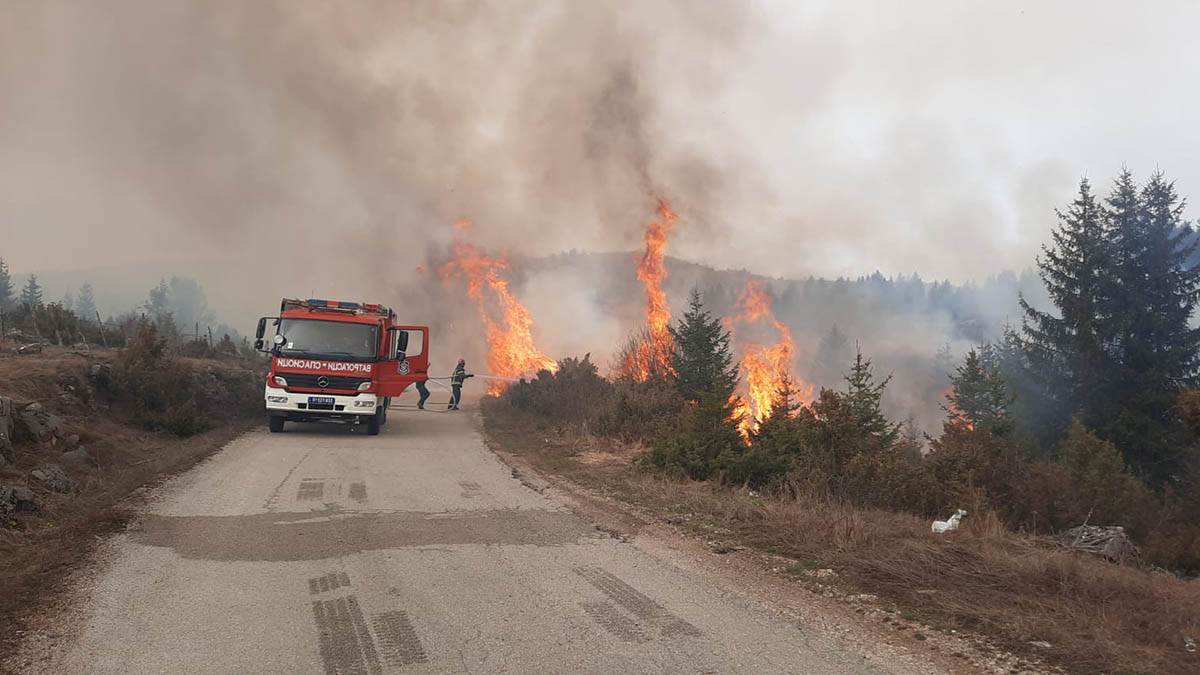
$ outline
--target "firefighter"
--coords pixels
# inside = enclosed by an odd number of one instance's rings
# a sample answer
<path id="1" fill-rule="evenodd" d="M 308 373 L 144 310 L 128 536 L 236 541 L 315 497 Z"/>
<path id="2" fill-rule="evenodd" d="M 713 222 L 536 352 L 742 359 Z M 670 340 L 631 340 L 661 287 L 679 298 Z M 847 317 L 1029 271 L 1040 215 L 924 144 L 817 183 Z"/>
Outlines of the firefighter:
<path id="1" fill-rule="evenodd" d="M 415 386 L 419 394 L 419 400 L 417 404 L 418 409 L 424 410 L 424 405 L 430 394 L 425 380 L 420 380 L 415 382 Z"/>
<path id="2" fill-rule="evenodd" d="M 460 359 L 451 377 L 452 396 L 447 408 L 449 410 L 458 410 L 461 397 L 461 392 L 463 384 L 467 378 L 474 377 L 474 374 L 467 373 L 465 369 L 466 364 L 465 359 Z"/>

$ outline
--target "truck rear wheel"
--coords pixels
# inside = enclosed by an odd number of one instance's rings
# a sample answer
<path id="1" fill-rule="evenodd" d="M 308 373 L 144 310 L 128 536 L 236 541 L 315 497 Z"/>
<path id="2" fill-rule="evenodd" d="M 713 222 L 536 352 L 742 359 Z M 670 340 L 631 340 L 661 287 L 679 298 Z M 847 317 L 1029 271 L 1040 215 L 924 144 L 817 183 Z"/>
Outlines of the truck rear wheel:
<path id="1" fill-rule="evenodd" d="M 285 418 L 278 416 L 269 416 L 269 428 L 271 433 L 279 433 L 284 430 Z"/>
<path id="2" fill-rule="evenodd" d="M 378 409 L 375 414 L 368 418 L 367 423 L 367 434 L 373 436 L 378 435 L 380 432 L 382 424 L 382 417 L 383 415 L 382 410 Z"/>

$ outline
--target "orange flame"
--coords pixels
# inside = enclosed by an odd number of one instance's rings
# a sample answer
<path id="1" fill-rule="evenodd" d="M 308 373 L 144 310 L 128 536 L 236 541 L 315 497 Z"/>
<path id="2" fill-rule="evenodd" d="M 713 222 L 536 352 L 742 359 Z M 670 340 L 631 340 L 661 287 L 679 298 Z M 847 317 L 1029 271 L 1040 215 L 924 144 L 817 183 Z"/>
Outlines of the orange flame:
<path id="1" fill-rule="evenodd" d="M 467 279 L 467 296 L 477 302 L 480 317 L 485 326 L 488 347 L 487 362 L 492 374 L 504 377 L 519 377 L 531 375 L 541 369 L 556 370 L 556 362 L 536 348 L 532 335 L 533 321 L 527 309 L 513 295 L 501 273 L 510 269 L 507 259 L 488 256 L 471 244 L 456 240 L 451 246 L 452 260 L 439 269 L 443 280 L 459 276 Z M 494 317 L 488 306 L 485 288 L 493 293 L 499 304 L 499 319 Z M 487 386 L 489 395 L 499 395 L 507 386 L 506 382 L 492 379 Z"/>
<path id="2" fill-rule="evenodd" d="M 620 374 L 631 375 L 640 381 L 645 381 L 653 373 L 670 372 L 669 359 L 672 343 L 669 326 L 671 315 L 667 297 L 662 285 L 667 275 L 665 264 L 665 249 L 670 232 L 679 218 L 664 199 L 659 199 L 657 209 L 659 219 L 647 225 L 644 237 L 645 249 L 637 268 L 637 277 L 645 288 L 647 300 L 646 309 L 647 337 L 639 342 L 635 351 L 628 355 L 625 362 L 617 369 Z"/>
<path id="3" fill-rule="evenodd" d="M 953 399 L 951 398 L 955 390 L 953 385 L 945 388 L 942 393 L 942 397 L 946 402 L 944 406 L 948 416 L 948 421 L 950 424 L 960 426 L 969 431 L 974 431 L 975 427 L 971 419 L 956 406 Z"/>
<path id="4" fill-rule="evenodd" d="M 748 436 L 773 410 L 777 402 L 778 393 L 785 377 L 790 379 L 801 402 L 808 402 L 811 398 L 813 387 L 799 379 L 792 370 L 796 348 L 789 328 L 772 314 L 772 301 L 760 283 L 750 280 L 738 300 L 739 313 L 729 322 L 731 328 L 738 324 L 747 325 L 766 319 L 771 324 L 779 338 L 773 345 L 762 345 L 741 340 L 742 349 L 740 360 L 747 391 L 748 403 L 743 403 L 745 414 L 741 423 L 743 435 Z"/>

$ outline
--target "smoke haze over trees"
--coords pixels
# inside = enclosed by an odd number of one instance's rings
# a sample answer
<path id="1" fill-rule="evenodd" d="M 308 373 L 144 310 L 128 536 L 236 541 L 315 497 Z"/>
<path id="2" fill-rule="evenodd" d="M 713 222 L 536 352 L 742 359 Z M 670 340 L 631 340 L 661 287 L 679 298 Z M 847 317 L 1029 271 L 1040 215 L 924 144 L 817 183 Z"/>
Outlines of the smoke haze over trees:
<path id="1" fill-rule="evenodd" d="M 1182 80 L 1196 57 L 1182 29 L 1198 8 L 1185 3 L 1125 15 L 1083 3 L 1019 9 L 987 3 L 940 3 L 933 23 L 887 2 L 863 13 L 830 5 L 659 2 L 599 3 L 362 2 L 336 6 L 318 2 L 12 3 L 0 28 L 1 171 L 13 178 L 0 186 L 0 241 L 18 284 L 35 272 L 52 299 L 91 283 L 100 313 L 117 315 L 144 301 L 147 287 L 174 276 L 196 279 L 217 319 L 245 329 L 287 295 L 381 301 L 403 309 L 406 320 L 434 325 L 447 365 L 459 355 L 482 360 L 470 304 L 430 286 L 416 268 L 434 269 L 456 220 L 470 218 L 476 243 L 530 262 L 514 265 L 513 291 L 531 307 L 538 337 L 552 353 L 610 353 L 625 337 L 636 306 L 593 290 L 626 284 L 640 233 L 659 196 L 669 198 L 682 217 L 670 244 L 668 291 L 676 308 L 697 281 L 718 314 L 742 286 L 682 262 L 769 275 L 781 316 L 802 341 L 797 360 L 814 382 L 837 383 L 836 358 L 810 369 L 821 337 L 836 323 L 849 340 L 860 340 L 882 371 L 896 373 L 893 410 L 924 409 L 923 428 L 937 427 L 933 379 L 910 392 L 931 351 L 948 342 L 957 356 L 1019 318 L 1016 290 L 1044 309 L 1036 277 L 1025 272 L 1078 174 L 1163 162 L 1186 186 L 1200 184 L 1186 147 L 1195 125 L 1174 123 L 1190 92 L 1147 86 L 1133 107 L 1103 93 L 1113 77 L 1134 72 L 1138 82 Z M 613 266 L 564 259 L 580 268 L 567 275 L 537 261 L 565 250 L 621 252 Z M 1061 40 L 1064 25 L 1111 46 L 1083 60 Z M 1151 70 L 1138 39 L 1161 45 Z M 1008 102 L 1039 100 L 1036 119 Z M 1150 131 L 1177 129 L 1169 144 Z"/>

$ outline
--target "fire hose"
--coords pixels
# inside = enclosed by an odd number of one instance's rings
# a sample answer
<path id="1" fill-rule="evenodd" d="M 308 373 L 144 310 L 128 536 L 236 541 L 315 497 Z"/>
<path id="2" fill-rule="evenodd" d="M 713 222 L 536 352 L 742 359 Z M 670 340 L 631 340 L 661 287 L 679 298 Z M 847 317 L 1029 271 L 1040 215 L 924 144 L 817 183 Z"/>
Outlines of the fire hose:
<path id="1" fill-rule="evenodd" d="M 448 412 L 443 410 L 419 408 L 415 405 L 407 404 L 392 404 L 388 409 L 399 410 L 419 410 L 425 412 Z M 442 377 L 427 377 L 425 381 L 436 385 L 446 391 L 450 391 L 449 387 L 441 382 L 443 380 L 452 380 L 453 376 L 444 376 Z M 485 374 L 476 375 L 483 379 L 497 380 L 511 382 L 517 382 L 520 378 L 515 378 Z"/>

